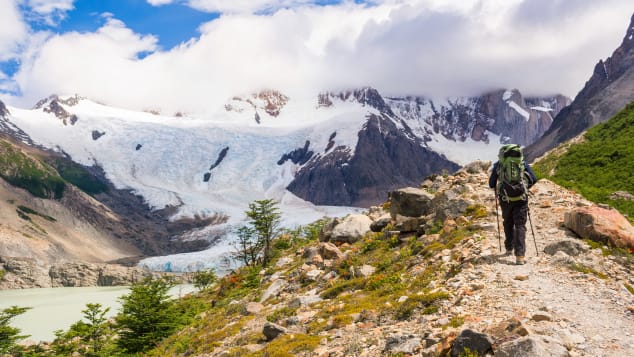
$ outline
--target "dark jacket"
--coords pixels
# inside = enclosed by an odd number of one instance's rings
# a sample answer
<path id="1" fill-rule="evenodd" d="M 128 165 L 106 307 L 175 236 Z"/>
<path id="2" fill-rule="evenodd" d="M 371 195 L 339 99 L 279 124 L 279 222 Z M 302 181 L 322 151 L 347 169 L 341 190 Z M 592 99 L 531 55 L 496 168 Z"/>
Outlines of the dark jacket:
<path id="1" fill-rule="evenodd" d="M 531 188 L 537 181 L 536 176 L 531 167 L 528 163 L 524 162 L 525 173 L 526 175 L 528 188 Z M 496 162 L 493 167 L 491 175 L 489 179 L 489 188 L 496 188 L 498 177 L 498 168 L 499 162 Z"/>

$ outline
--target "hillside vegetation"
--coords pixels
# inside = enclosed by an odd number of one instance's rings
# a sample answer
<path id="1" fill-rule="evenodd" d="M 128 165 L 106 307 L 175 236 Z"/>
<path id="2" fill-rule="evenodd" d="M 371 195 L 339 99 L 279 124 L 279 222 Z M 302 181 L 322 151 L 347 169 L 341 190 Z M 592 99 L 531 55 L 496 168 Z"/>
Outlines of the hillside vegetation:
<path id="1" fill-rule="evenodd" d="M 34 196 L 41 198 L 49 198 L 60 199 L 68 182 L 72 184 L 88 194 L 93 195 L 107 191 L 108 187 L 84 167 L 62 157 L 41 157 L 37 154 L 28 153 L 17 146 L 8 141 L 0 140 L 0 176 L 12 185 L 26 190 Z"/>
<path id="2" fill-rule="evenodd" d="M 534 166 L 538 176 L 542 178 L 548 178 L 560 185 L 579 192 L 591 201 L 608 204 L 616 208 L 624 214 L 632 221 L 634 217 L 634 200 L 613 194 L 618 191 L 634 194 L 634 101 L 607 122 L 598 125 L 588 130 L 581 141 L 574 143 L 566 143 L 537 162 Z"/>

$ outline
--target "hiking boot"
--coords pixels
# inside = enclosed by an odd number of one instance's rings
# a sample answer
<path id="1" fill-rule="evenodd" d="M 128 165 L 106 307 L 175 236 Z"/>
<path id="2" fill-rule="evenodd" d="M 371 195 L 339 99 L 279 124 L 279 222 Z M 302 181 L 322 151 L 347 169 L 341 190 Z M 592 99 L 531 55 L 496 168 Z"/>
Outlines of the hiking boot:
<path id="1" fill-rule="evenodd" d="M 507 249 L 504 255 L 507 256 L 511 256 L 513 254 L 513 250 L 512 249 L 508 250 L 510 249 Z"/>
<path id="2" fill-rule="evenodd" d="M 526 260 L 524 256 L 516 256 L 516 265 L 522 265 L 526 264 Z"/>

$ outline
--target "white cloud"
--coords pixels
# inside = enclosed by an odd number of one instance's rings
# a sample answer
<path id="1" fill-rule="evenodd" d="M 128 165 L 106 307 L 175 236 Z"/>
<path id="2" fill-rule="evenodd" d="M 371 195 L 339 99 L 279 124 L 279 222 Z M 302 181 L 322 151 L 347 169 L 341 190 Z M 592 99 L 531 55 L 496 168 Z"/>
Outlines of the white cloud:
<path id="1" fill-rule="evenodd" d="M 75 0 L 27 0 L 27 5 L 31 10 L 30 17 L 43 22 L 50 26 L 55 26 L 61 21 L 66 18 L 68 12 L 74 8 L 73 4 Z"/>
<path id="2" fill-rule="evenodd" d="M 599 2 L 587 0 L 467 0 L 458 2 L 445 0 L 377 1 L 375 7 L 349 2 L 327 7 L 305 6 L 281 9 L 266 15 L 252 15 L 253 10 L 260 11 L 271 1 L 255 0 L 249 4 L 238 1 L 232 2 L 235 14 L 226 14 L 200 27 L 201 36 L 168 51 L 158 51 L 155 38 L 134 33 L 114 18 L 94 34 L 71 33 L 52 37 L 40 45 L 36 45 L 15 78 L 24 95 L 23 100 L 31 103 L 51 93 L 78 93 L 108 103 L 137 109 L 160 108 L 169 111 L 202 112 L 217 109 L 231 96 L 266 88 L 277 88 L 291 95 L 314 94 L 318 91 L 372 85 L 385 94 L 460 95 L 476 94 L 495 88 L 518 88 L 526 94 L 550 94 L 558 92 L 574 97 L 589 77 L 596 62 L 610 55 L 620 43 L 634 8 L 629 0 L 607 0 Z M 221 1 L 205 1 L 219 8 L 231 5 Z M 139 53 L 151 52 L 140 60 Z"/>
<path id="3" fill-rule="evenodd" d="M 68 11 L 73 9 L 74 0 L 29 0 L 28 3 L 29 7 L 34 11 L 40 14 L 45 15 L 53 13 L 57 11 Z"/>
<path id="4" fill-rule="evenodd" d="M 308 4 L 312 2 L 311 0 L 187 0 L 188 5 L 198 10 L 210 12 L 233 13 L 254 13 L 262 11 L 272 11 L 283 8 L 295 7 L 295 6 Z M 148 0 L 152 2 L 157 0 Z"/>
<path id="5" fill-rule="evenodd" d="M 0 61 L 5 61 L 15 57 L 17 53 L 19 44 L 25 39 L 28 33 L 28 28 L 24 22 L 22 17 L 18 9 L 16 1 L 10 0 L 0 0 Z"/>
<path id="6" fill-rule="evenodd" d="M 147 0 L 148 3 L 154 6 L 159 6 L 169 4 L 174 2 L 174 0 Z"/>

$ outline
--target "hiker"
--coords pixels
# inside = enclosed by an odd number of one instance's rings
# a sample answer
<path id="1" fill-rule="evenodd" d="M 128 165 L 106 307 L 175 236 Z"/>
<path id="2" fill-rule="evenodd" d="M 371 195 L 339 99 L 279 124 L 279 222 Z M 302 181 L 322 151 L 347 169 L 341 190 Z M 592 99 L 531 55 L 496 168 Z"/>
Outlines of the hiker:
<path id="1" fill-rule="evenodd" d="M 526 263 L 525 257 L 526 247 L 526 226 L 528 211 L 528 189 L 533 186 L 537 179 L 531 167 L 523 159 L 521 146 L 513 144 L 507 144 L 500 149 L 498 157 L 499 161 L 494 164 L 489 181 L 490 188 L 494 188 L 499 199 L 502 211 L 505 239 L 504 243 L 507 257 L 515 252 L 516 264 L 521 265 Z"/>

